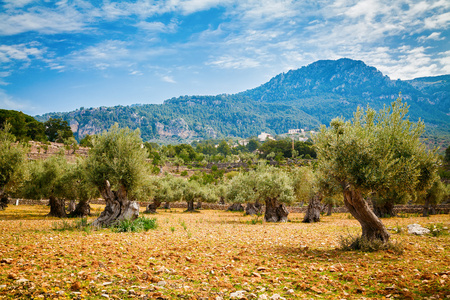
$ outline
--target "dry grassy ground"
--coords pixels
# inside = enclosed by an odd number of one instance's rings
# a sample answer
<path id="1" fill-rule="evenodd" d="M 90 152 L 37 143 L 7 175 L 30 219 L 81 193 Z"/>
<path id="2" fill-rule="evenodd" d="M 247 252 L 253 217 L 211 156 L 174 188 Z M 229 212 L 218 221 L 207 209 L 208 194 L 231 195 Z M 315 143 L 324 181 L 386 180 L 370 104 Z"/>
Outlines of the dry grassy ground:
<path id="1" fill-rule="evenodd" d="M 404 254 L 385 251 L 367 253 L 338 251 L 340 235 L 360 232 L 359 224 L 347 214 L 336 214 L 316 224 L 301 224 L 302 214 L 290 214 L 291 222 L 284 224 L 261 223 L 252 217 L 237 213 L 218 211 L 202 211 L 198 213 L 184 213 L 180 210 L 162 211 L 148 218 L 157 218 L 158 229 L 139 233 L 115 233 L 108 229 L 96 231 L 82 230 L 54 230 L 77 221 L 45 218 L 48 206 L 10 206 L 0 213 L 0 298 L 12 299 L 31 298 L 129 299 L 133 298 L 166 299 L 227 299 L 234 296 L 238 299 L 371 299 L 391 298 L 408 299 L 450 299 L 450 236 L 413 236 L 406 233 L 393 233 L 391 238 L 403 244 Z M 423 225 L 440 223 L 450 228 L 450 215 L 438 215 L 427 218 L 416 217 L 384 219 L 386 227 L 406 229 L 406 225 L 416 223 Z M 102 208 L 98 206 L 93 208 L 98 213 Z"/>

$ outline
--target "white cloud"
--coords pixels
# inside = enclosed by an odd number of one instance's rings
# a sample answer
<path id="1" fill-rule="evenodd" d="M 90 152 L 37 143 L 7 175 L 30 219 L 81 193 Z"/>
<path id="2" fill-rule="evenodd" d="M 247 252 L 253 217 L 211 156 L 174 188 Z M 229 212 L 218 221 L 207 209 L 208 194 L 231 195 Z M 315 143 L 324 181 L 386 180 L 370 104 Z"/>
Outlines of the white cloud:
<path id="1" fill-rule="evenodd" d="M 165 33 L 172 33 L 177 31 L 178 26 L 176 22 L 172 22 L 168 24 L 165 24 L 161 22 L 148 22 L 142 21 L 135 25 L 137 27 L 143 30 L 156 33 L 164 32 Z"/>
<path id="2" fill-rule="evenodd" d="M 35 1 L 36 0 L 3 0 L 4 4 L 4 7 L 7 9 L 11 9 L 19 7 L 22 7 L 27 5 Z"/>
<path id="3" fill-rule="evenodd" d="M 137 70 L 133 70 L 132 72 L 131 70 L 129 74 L 132 75 L 134 75 L 139 76 L 144 74 L 142 72 Z"/>
<path id="4" fill-rule="evenodd" d="M 14 61 L 29 61 L 33 58 L 41 58 L 45 50 L 33 46 L 33 44 L 19 44 L 17 45 L 0 45 L 0 63 L 8 63 Z"/>
<path id="5" fill-rule="evenodd" d="M 418 41 L 423 42 L 427 41 L 428 40 L 433 40 L 437 41 L 441 40 L 445 40 L 445 38 L 443 37 L 441 37 L 441 32 L 434 32 L 427 36 L 422 36 L 418 38 Z"/>
<path id="6" fill-rule="evenodd" d="M 173 77 L 168 75 L 163 75 L 165 76 L 161 76 L 162 81 L 170 83 L 176 83 L 176 82 Z"/>
<path id="7" fill-rule="evenodd" d="M 66 5 L 61 5 L 55 9 L 51 9 L 43 7 L 35 7 L 26 11 L 22 10 L 7 11 L 0 14 L 0 35 L 13 35 L 25 32 L 34 31 L 46 34 L 53 34 L 58 33 L 80 31 L 86 27 L 88 15 L 84 15 L 73 7 Z"/>
<path id="8" fill-rule="evenodd" d="M 126 62 L 130 55 L 126 42 L 115 40 L 107 40 L 92 46 L 90 46 L 84 49 L 73 52 L 66 57 L 62 58 L 62 62 L 76 67 L 87 68 L 94 66 L 95 68 L 103 70 L 111 66 L 121 66 L 126 64 Z"/>
<path id="9" fill-rule="evenodd" d="M 252 58 L 239 56 L 240 57 L 226 56 L 221 56 L 223 57 L 216 58 L 207 63 L 207 65 L 212 65 L 217 66 L 221 68 L 228 69 L 239 69 L 254 68 L 260 66 L 260 62 Z"/>
<path id="10" fill-rule="evenodd" d="M 2 89 L 0 89 L 0 107 L 4 109 L 22 111 L 26 113 L 30 114 L 36 111 L 36 106 L 32 105 L 25 101 L 15 99 L 6 93 L 6 91 Z"/>

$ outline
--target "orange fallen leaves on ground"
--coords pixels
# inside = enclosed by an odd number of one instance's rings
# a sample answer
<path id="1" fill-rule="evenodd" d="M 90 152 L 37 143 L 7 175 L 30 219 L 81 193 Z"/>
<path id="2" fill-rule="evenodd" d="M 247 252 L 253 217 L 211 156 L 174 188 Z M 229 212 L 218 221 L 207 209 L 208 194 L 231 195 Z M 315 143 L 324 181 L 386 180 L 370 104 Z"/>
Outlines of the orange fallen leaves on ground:
<path id="1" fill-rule="evenodd" d="M 311 298 L 316 299 L 377 299 L 384 298 L 419 299 L 432 296 L 439 300 L 450 296 L 450 236 L 413 236 L 406 233 L 392 234 L 392 239 L 401 242 L 405 247 L 403 254 L 381 251 L 368 253 L 358 252 L 346 252 L 339 250 L 339 235 L 360 233 L 360 225 L 345 213 L 323 218 L 321 223 L 305 224 L 298 222 L 304 217 L 300 214 L 290 214 L 291 222 L 280 224 L 259 223 L 251 225 L 251 217 L 236 213 L 205 210 L 195 214 L 184 213 L 180 210 L 161 210 L 158 214 L 145 217 L 157 219 L 158 229 L 137 233 L 115 233 L 108 229 L 93 231 L 74 230 L 54 231 L 55 223 L 74 221 L 45 218 L 47 207 L 10 206 L 0 214 L 0 298 L 11 299 L 27 298 L 58 299 L 115 297 L 122 299 L 146 298 L 175 299 L 228 299 L 241 290 L 244 298 L 291 299 Z M 450 227 L 449 215 L 438 215 L 427 218 L 416 217 L 383 219 L 386 226 L 405 228 L 409 224 L 441 223 Z"/>

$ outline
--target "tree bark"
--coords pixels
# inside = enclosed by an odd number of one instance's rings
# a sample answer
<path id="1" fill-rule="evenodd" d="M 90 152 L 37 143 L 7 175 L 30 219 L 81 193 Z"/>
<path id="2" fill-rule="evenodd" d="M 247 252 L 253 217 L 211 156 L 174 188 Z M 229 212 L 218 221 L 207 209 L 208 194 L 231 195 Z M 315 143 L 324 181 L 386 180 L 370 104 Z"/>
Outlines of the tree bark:
<path id="1" fill-rule="evenodd" d="M 303 221 L 305 223 L 309 223 L 320 222 L 320 215 L 322 207 L 321 202 L 321 198 L 322 198 L 320 194 L 315 194 L 310 198 L 306 213 L 305 214 Z"/>
<path id="2" fill-rule="evenodd" d="M 190 212 L 194 211 L 194 200 L 190 200 L 192 201 L 187 201 L 187 211 Z"/>
<path id="3" fill-rule="evenodd" d="M 119 221 L 126 220 L 132 220 L 136 219 L 139 215 L 139 204 L 135 201 L 130 201 L 127 197 L 127 193 L 124 187 L 122 186 L 116 191 L 112 191 L 109 181 L 106 181 L 104 188 L 100 191 L 102 196 L 105 200 L 106 204 L 105 209 L 100 215 L 92 224 L 92 226 L 99 227 L 108 227 Z"/>
<path id="4" fill-rule="evenodd" d="M 154 198 L 153 203 L 151 203 L 147 206 L 145 212 L 143 213 L 148 213 L 155 214 L 158 207 L 159 208 L 161 204 L 161 201 L 155 199 Z"/>
<path id="5" fill-rule="evenodd" d="M 267 198 L 265 202 L 266 205 L 264 218 L 266 222 L 287 222 L 287 217 L 289 213 L 284 205 L 285 204 L 278 204 L 276 199 L 274 198 Z"/>
<path id="6" fill-rule="evenodd" d="M 6 196 L 1 196 L 0 203 L 0 210 L 3 210 L 8 206 L 9 202 L 8 197 Z"/>
<path id="7" fill-rule="evenodd" d="M 49 200 L 50 211 L 48 215 L 49 216 L 51 216 L 61 218 L 66 217 L 65 204 L 65 200 L 63 199 L 58 199 L 55 197 L 50 195 Z"/>
<path id="8" fill-rule="evenodd" d="M 331 216 L 332 214 L 333 205 L 332 203 L 328 203 L 327 208 L 327 216 Z"/>
<path id="9" fill-rule="evenodd" d="M 196 207 L 195 205 L 195 209 L 202 209 L 202 202 L 200 201 L 198 201 Z"/>
<path id="10" fill-rule="evenodd" d="M 425 199 L 425 202 L 423 210 L 423 217 L 425 217 L 429 216 L 430 212 L 429 213 L 430 207 L 430 203 L 428 194 Z"/>
<path id="11" fill-rule="evenodd" d="M 362 229 L 362 238 L 369 240 L 380 240 L 384 242 L 388 241 L 390 236 L 386 228 L 379 218 L 372 211 L 367 203 L 363 198 L 361 192 L 353 189 L 350 185 L 346 183 L 342 183 L 344 200 L 344 204 L 348 210 L 356 220 L 358 220 L 361 225 Z"/>
<path id="12" fill-rule="evenodd" d="M 382 218 L 393 217 L 397 214 L 394 211 L 394 205 L 390 202 L 389 201 L 382 204 L 377 203 L 377 201 L 372 201 L 373 209 L 374 212 L 377 217 Z"/>
<path id="13" fill-rule="evenodd" d="M 258 202 L 254 202 L 256 203 L 247 203 L 245 210 L 245 214 L 250 215 L 260 215 L 263 213 L 263 209 L 262 205 Z"/>
<path id="14" fill-rule="evenodd" d="M 80 200 L 76 206 L 73 212 L 71 212 L 69 216 L 72 217 L 83 217 L 90 216 L 90 200 Z"/>
<path id="15" fill-rule="evenodd" d="M 244 208 L 242 204 L 240 203 L 235 203 L 231 204 L 228 208 L 227 211 L 244 211 Z"/>
<path id="16" fill-rule="evenodd" d="M 76 208 L 75 201 L 75 200 L 70 200 L 68 207 L 68 211 L 70 215 Z"/>
<path id="17" fill-rule="evenodd" d="M 164 205 L 164 209 L 170 209 L 170 202 L 166 201 Z"/>

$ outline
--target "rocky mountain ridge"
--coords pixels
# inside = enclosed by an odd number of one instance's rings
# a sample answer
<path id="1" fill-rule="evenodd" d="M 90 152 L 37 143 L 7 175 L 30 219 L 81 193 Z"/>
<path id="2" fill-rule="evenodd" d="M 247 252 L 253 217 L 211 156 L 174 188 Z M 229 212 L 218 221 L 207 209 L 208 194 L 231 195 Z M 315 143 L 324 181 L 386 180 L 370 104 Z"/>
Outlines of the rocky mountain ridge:
<path id="1" fill-rule="evenodd" d="M 185 96 L 169 99 L 162 104 L 149 104 L 81 109 L 70 112 L 45 114 L 36 118 L 43 121 L 51 117 L 59 117 L 69 122 L 77 138 L 81 138 L 86 134 L 95 134 L 107 129 L 116 122 L 121 126 L 140 128 L 143 139 L 147 141 L 178 143 L 201 139 L 218 138 L 230 136 L 243 138 L 256 135 L 263 131 L 273 134 L 280 134 L 296 128 L 314 129 L 321 124 L 328 124 L 331 119 L 337 116 L 351 117 L 358 106 L 366 107 L 368 105 L 375 109 L 379 109 L 395 100 L 401 92 L 402 97 L 410 106 L 410 118 L 415 121 L 420 118 L 425 121 L 430 134 L 441 136 L 450 136 L 450 75 L 420 78 L 406 81 L 390 79 L 375 68 L 367 65 L 363 62 L 348 59 L 318 61 L 302 68 L 277 75 L 268 82 L 256 88 L 232 95 L 227 94 L 212 96 Z"/>

